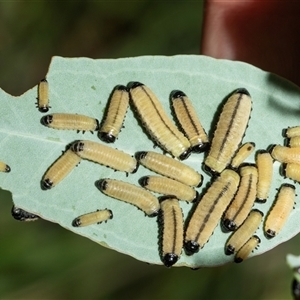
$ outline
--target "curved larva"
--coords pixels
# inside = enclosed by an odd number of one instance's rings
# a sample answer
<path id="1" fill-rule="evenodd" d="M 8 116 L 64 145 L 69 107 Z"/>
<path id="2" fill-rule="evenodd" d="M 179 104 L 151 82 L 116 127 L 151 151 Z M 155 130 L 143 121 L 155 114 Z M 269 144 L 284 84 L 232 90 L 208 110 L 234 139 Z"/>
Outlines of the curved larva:
<path id="1" fill-rule="evenodd" d="M 253 209 L 248 216 L 244 222 L 230 237 L 227 242 L 225 246 L 225 253 L 226 255 L 230 255 L 236 252 L 245 244 L 258 228 L 261 222 L 263 216 L 262 212 L 256 209 Z"/>
<path id="2" fill-rule="evenodd" d="M 230 165 L 231 168 L 236 169 L 246 160 L 255 149 L 255 143 L 253 142 L 246 142 L 248 143 L 244 143 L 238 150 L 234 156 Z"/>
<path id="3" fill-rule="evenodd" d="M 190 186 L 198 186 L 198 187 L 202 184 L 203 176 L 196 171 L 192 168 L 179 161 L 165 155 L 151 151 L 145 152 L 147 151 L 136 152 L 136 157 L 140 164 L 153 171 L 157 173 L 174 179 Z"/>
<path id="4" fill-rule="evenodd" d="M 179 259 L 182 251 L 183 245 L 183 216 L 182 211 L 179 205 L 179 202 L 177 198 L 173 196 L 168 195 L 159 198 L 160 202 L 161 209 L 158 217 L 158 221 L 160 225 L 161 229 L 161 247 L 160 251 L 161 257 L 163 262 L 166 267 L 170 267 L 176 263 Z"/>
<path id="5" fill-rule="evenodd" d="M 259 202 L 263 203 L 267 200 L 269 193 L 272 181 L 273 175 L 273 160 L 269 152 L 265 150 L 261 150 L 257 152 L 256 159 L 256 164 L 258 172 L 257 191 L 256 201 Z"/>
<path id="6" fill-rule="evenodd" d="M 42 124 L 53 129 L 66 130 L 89 131 L 94 131 L 98 130 L 99 126 L 99 123 L 97 119 L 87 116 L 78 114 L 58 113 L 52 113 L 54 114 L 44 116 L 41 120 Z"/>
<path id="7" fill-rule="evenodd" d="M 238 174 L 233 170 L 225 169 L 212 184 L 197 204 L 196 208 L 193 213 L 188 223 L 187 229 L 186 229 L 184 246 L 187 254 L 190 255 L 197 252 L 206 244 L 220 220 L 223 214 L 236 192 L 239 184 L 240 178 Z"/>
<path id="8" fill-rule="evenodd" d="M 270 150 L 271 156 L 276 160 L 282 163 L 296 163 L 300 164 L 300 147 L 289 147 L 278 145 L 274 145 Z"/>
<path id="9" fill-rule="evenodd" d="M 49 189 L 55 186 L 60 182 L 78 165 L 81 160 L 81 158 L 70 149 L 67 149 L 63 154 L 63 155 L 58 158 L 49 168 L 43 176 L 41 184 L 43 189 Z"/>
<path id="10" fill-rule="evenodd" d="M 99 210 L 82 215 L 78 217 L 73 220 L 72 225 L 75 227 L 79 227 L 88 226 L 94 224 L 99 224 L 113 218 L 113 214 L 111 210 L 107 209 L 102 209 L 104 210 Z"/>
<path id="11" fill-rule="evenodd" d="M 107 104 L 106 113 L 101 124 L 98 135 L 101 140 L 109 143 L 113 143 L 117 138 L 121 130 L 126 114 L 129 104 L 129 93 L 126 87 L 122 85 L 117 85 L 114 89 Z"/>
<path id="12" fill-rule="evenodd" d="M 239 186 L 237 192 L 229 206 L 226 211 L 224 216 L 223 225 L 226 229 L 232 231 L 239 227 L 244 221 L 247 217 L 253 206 L 256 198 L 257 181 L 258 175 L 257 168 L 253 165 L 245 165 L 240 168 L 239 173 L 241 178 Z"/>
<path id="13" fill-rule="evenodd" d="M 149 190 L 158 193 L 165 195 L 173 195 L 180 200 L 191 202 L 197 199 L 198 193 L 196 190 L 191 187 L 176 180 L 167 177 L 161 176 L 150 175 L 146 176 L 140 178 L 139 181 L 140 185 Z"/>
<path id="14" fill-rule="evenodd" d="M 130 82 L 128 86 L 130 94 L 130 99 L 138 113 L 145 128 L 158 144 L 164 149 L 175 157 L 182 159 L 186 159 L 190 153 L 190 143 L 186 137 L 181 133 L 165 112 L 162 105 L 154 93 L 147 87 L 141 83 L 137 82 Z"/>
<path id="15" fill-rule="evenodd" d="M 284 130 L 283 135 L 289 138 L 296 137 L 296 136 L 300 136 L 300 126 L 293 126 L 295 127 L 290 127 Z"/>
<path id="16" fill-rule="evenodd" d="M 5 163 L 1 161 L 0 162 L 0 172 L 6 172 L 7 173 L 11 171 L 10 165 L 9 167 L 6 163 Z"/>
<path id="17" fill-rule="evenodd" d="M 283 170 L 283 176 L 287 177 L 295 181 L 300 182 L 300 164 L 296 163 L 287 163 L 289 164 L 285 164 Z"/>
<path id="18" fill-rule="evenodd" d="M 86 159 L 109 167 L 115 170 L 122 171 L 129 173 L 135 173 L 138 167 L 136 159 L 127 153 L 96 142 L 85 140 L 81 140 L 73 143 L 71 147 L 72 151 L 82 158 L 82 159 Z"/>
<path id="19" fill-rule="evenodd" d="M 44 113 L 48 111 L 50 106 L 49 105 L 49 84 L 47 80 L 46 79 L 42 79 L 39 84 L 38 87 L 38 101 L 37 106 L 39 110 L 39 111 Z"/>
<path id="20" fill-rule="evenodd" d="M 252 251 L 258 246 L 261 241 L 259 237 L 256 235 L 254 235 L 242 246 L 236 254 L 235 257 L 234 261 L 237 263 L 240 263 L 247 259 Z"/>
<path id="21" fill-rule="evenodd" d="M 252 103 L 249 92 L 245 89 L 242 88 L 235 91 L 228 99 L 223 107 L 211 144 L 209 153 L 204 162 L 205 166 L 213 172 L 220 173 L 229 165 L 243 138 L 249 120 L 252 107 Z"/>
<path id="22" fill-rule="evenodd" d="M 13 218 L 19 221 L 24 221 L 26 222 L 31 221 L 35 221 L 39 219 L 40 217 L 34 214 L 33 214 L 13 205 L 11 212 Z"/>
<path id="23" fill-rule="evenodd" d="M 181 91 L 173 91 L 171 94 L 171 102 L 174 112 L 175 116 L 183 131 L 187 137 L 190 143 L 192 148 L 191 150 L 195 152 L 203 152 L 207 150 L 209 146 L 209 142 L 208 137 L 200 121 L 195 109 L 192 104 L 191 100 L 186 96 L 186 94 Z"/>
<path id="24" fill-rule="evenodd" d="M 296 194 L 295 193 L 295 186 L 287 183 L 281 186 L 279 190 L 276 198 L 269 212 L 266 217 L 264 227 L 264 231 L 265 235 L 269 238 L 273 238 L 281 231 L 289 216 L 293 208 L 295 201 Z"/>
<path id="25" fill-rule="evenodd" d="M 132 184 L 125 182 L 117 180 L 105 178 L 100 180 L 96 182 L 96 186 L 98 187 L 100 191 L 109 196 L 114 198 L 134 205 L 144 211 L 148 216 L 152 217 L 157 216 L 158 212 L 159 212 L 160 206 L 158 199 L 152 194 L 146 190 L 142 188 Z"/>

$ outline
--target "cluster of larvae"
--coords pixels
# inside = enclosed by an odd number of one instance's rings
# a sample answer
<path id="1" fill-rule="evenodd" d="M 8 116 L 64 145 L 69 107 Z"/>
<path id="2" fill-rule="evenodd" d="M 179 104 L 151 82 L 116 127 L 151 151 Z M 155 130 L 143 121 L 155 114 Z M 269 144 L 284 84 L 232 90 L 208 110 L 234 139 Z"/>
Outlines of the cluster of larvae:
<path id="1" fill-rule="evenodd" d="M 269 151 L 263 150 L 257 151 L 255 164 L 243 163 L 255 149 L 255 145 L 252 141 L 241 145 L 248 123 L 252 107 L 252 102 L 249 92 L 243 88 L 237 89 L 228 97 L 223 107 L 211 142 L 202 126 L 190 99 L 181 91 L 172 91 L 170 97 L 173 114 L 178 126 L 170 119 L 155 94 L 144 84 L 137 82 L 130 82 L 127 86 L 119 85 L 114 88 L 109 99 L 102 122 L 88 116 L 62 113 L 53 113 L 42 118 L 42 124 L 51 128 L 82 131 L 98 131 L 98 136 L 103 142 L 112 143 L 116 140 L 123 125 L 127 109 L 131 105 L 135 114 L 140 120 L 142 125 L 153 141 L 172 157 L 152 151 L 137 151 L 134 156 L 101 143 L 87 140 L 74 141 L 68 145 L 66 150 L 46 171 L 41 181 L 41 188 L 47 190 L 56 186 L 76 167 L 83 158 L 128 174 L 136 172 L 140 164 L 158 174 L 141 177 L 138 182 L 141 186 L 109 178 L 102 178 L 96 182 L 96 187 L 103 193 L 111 197 L 134 205 L 143 211 L 147 216 L 159 218 L 159 251 L 161 259 L 165 266 L 170 267 L 179 260 L 183 247 L 187 256 L 197 253 L 208 241 L 220 221 L 224 231 L 233 231 L 225 246 L 224 252 L 228 255 L 235 254 L 235 262 L 240 262 L 247 258 L 260 242 L 260 238 L 255 234 L 263 218 L 263 213 L 257 209 L 252 209 L 255 201 L 263 203 L 267 200 L 271 184 L 273 171 L 273 160 Z M 295 186 L 285 183 L 280 188 L 273 205 L 264 222 L 264 230 L 266 237 L 271 238 L 278 234 L 287 219 L 295 200 Z M 212 176 L 211 184 L 200 196 L 196 189 L 202 185 L 203 176 L 189 166 L 180 161 L 188 158 L 191 152 L 207 152 L 203 164 L 203 169 Z M 72 225 L 76 227 L 89 225 L 109 220 L 114 216 L 110 209 L 102 209 L 81 215 L 73 220 Z M 47 80 L 42 80 L 39 86 L 38 107 L 41 112 L 47 112 L 49 108 L 48 95 L 49 86 Z M 181 200 L 194 203 L 185 222 L 180 205 Z M 19 211 L 14 214 L 21 219 L 23 213 Z M 151 191 L 164 195 L 158 198 Z M 282 205 L 288 202 L 292 205 Z"/>

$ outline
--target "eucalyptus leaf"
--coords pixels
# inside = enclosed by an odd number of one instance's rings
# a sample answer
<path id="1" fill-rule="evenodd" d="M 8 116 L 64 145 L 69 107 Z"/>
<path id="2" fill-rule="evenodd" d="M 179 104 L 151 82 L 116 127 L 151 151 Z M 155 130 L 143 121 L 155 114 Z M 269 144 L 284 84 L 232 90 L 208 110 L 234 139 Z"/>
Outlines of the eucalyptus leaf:
<path id="1" fill-rule="evenodd" d="M 97 180 L 108 177 L 138 184 L 138 178 L 153 173 L 140 165 L 137 172 L 127 177 L 125 173 L 117 172 L 98 164 L 83 160 L 62 182 L 50 190 L 42 190 L 40 184 L 42 176 L 50 165 L 59 157 L 66 146 L 75 140 L 86 139 L 101 142 L 95 134 L 51 129 L 42 125 L 40 121 L 43 115 L 35 106 L 37 94 L 37 85 L 19 97 L 14 97 L 0 90 L 0 107 L 1 111 L 0 126 L 0 158 L 11 167 L 11 173 L 0 173 L 0 187 L 11 192 L 16 206 L 40 216 L 45 219 L 59 224 L 69 230 L 86 237 L 102 245 L 134 257 L 139 260 L 154 264 L 161 264 L 158 248 L 158 226 L 156 218 L 148 218 L 136 207 L 108 197 L 101 193 L 94 185 Z M 300 91 L 295 85 L 273 74 L 268 73 L 245 63 L 214 59 L 208 57 L 192 55 L 181 55 L 171 57 L 155 56 L 115 59 L 64 58 L 58 57 L 53 58 L 46 76 L 50 87 L 50 113 L 57 112 L 77 113 L 90 116 L 101 120 L 108 98 L 114 86 L 132 81 L 139 81 L 150 87 L 158 97 L 170 116 L 169 96 L 171 91 L 178 89 L 183 91 L 192 100 L 204 127 L 212 138 L 214 128 L 222 101 L 236 88 L 244 87 L 250 92 L 253 102 L 253 108 L 250 121 L 243 141 L 254 141 L 257 149 L 265 149 L 271 144 L 283 144 L 282 130 L 289 126 L 299 125 Z M 233 261 L 234 257 L 224 255 L 224 246 L 229 235 L 222 232 L 219 225 L 207 244 L 196 255 L 188 256 L 183 252 L 176 266 L 198 267 L 203 266 L 214 266 Z M 117 140 L 112 146 L 133 155 L 136 151 L 153 150 L 153 143 L 144 132 L 132 111 L 128 110 L 123 129 Z M 262 224 L 256 234 L 261 238 L 260 247 L 251 255 L 257 255 L 267 251 L 296 235 L 300 230 L 299 206 L 297 203 L 284 229 L 275 238 L 268 240 L 263 236 Z M 73 219 L 82 214 L 104 208 L 112 209 L 114 217 L 106 223 L 98 224 L 82 228 L 71 227 Z M 272 203 L 278 188 L 283 182 L 293 182 L 280 176 L 280 163 L 274 162 L 274 176 L 268 202 L 254 205 L 266 215 Z M 184 162 L 204 174 L 204 184 L 197 190 L 201 192 L 212 179 L 202 171 L 203 154 L 193 154 Z M 180 202 L 185 219 L 193 204 Z M 254 163 L 254 154 L 247 160 Z M 154 151 L 163 152 L 158 146 Z"/>

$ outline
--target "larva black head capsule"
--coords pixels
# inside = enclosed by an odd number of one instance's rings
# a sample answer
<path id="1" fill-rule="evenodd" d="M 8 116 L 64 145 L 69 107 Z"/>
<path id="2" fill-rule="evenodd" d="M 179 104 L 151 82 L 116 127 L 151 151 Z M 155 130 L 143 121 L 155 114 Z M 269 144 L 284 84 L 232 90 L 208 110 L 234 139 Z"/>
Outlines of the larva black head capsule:
<path id="1" fill-rule="evenodd" d="M 178 256 L 175 254 L 171 253 L 167 253 L 163 258 L 163 262 L 166 267 L 170 267 L 175 264 L 178 260 Z"/>
<path id="2" fill-rule="evenodd" d="M 10 172 L 11 170 L 10 166 L 6 165 L 5 170 L 6 173 Z"/>
<path id="3" fill-rule="evenodd" d="M 226 255 L 230 255 L 234 254 L 235 250 L 235 249 L 236 248 L 231 245 L 227 245 L 226 250 L 225 248 L 225 253 Z"/>
<path id="4" fill-rule="evenodd" d="M 184 245 L 185 251 L 187 255 L 192 255 L 198 252 L 199 250 L 199 246 L 198 242 L 194 241 L 188 241 L 184 243 Z"/>
<path id="5" fill-rule="evenodd" d="M 206 142 L 205 143 L 201 143 L 197 145 L 192 147 L 191 150 L 193 152 L 197 153 L 201 153 L 207 151 L 209 149 L 210 143 Z"/>
<path id="6" fill-rule="evenodd" d="M 80 227 L 81 223 L 80 218 L 75 218 L 72 223 L 72 226 L 75 227 Z"/>
<path id="7" fill-rule="evenodd" d="M 182 98 L 182 97 L 186 97 L 186 94 L 183 92 L 179 90 L 176 90 L 172 91 L 170 95 L 171 99 Z"/>
<path id="8" fill-rule="evenodd" d="M 295 300 L 299 300 L 300 298 L 300 283 L 297 281 L 299 280 L 293 279 L 292 285 L 291 287 L 293 296 Z"/>
<path id="9" fill-rule="evenodd" d="M 101 179 L 97 181 L 96 184 L 96 185 L 101 191 L 106 190 L 107 186 L 107 182 L 106 179 Z"/>
<path id="10" fill-rule="evenodd" d="M 140 151 L 135 153 L 135 158 L 138 160 L 144 159 L 147 155 L 148 152 L 144 151 Z"/>
<path id="11" fill-rule="evenodd" d="M 187 150 L 181 154 L 178 158 L 181 160 L 185 160 L 186 159 L 190 156 L 191 152 L 191 148 Z"/>
<path id="12" fill-rule="evenodd" d="M 142 177 L 138 180 L 139 184 L 143 187 L 147 186 L 149 181 L 149 176 L 144 176 Z"/>
<path id="13" fill-rule="evenodd" d="M 142 86 L 145 84 L 138 82 L 130 82 L 127 84 L 127 88 L 129 89 L 133 89 L 136 88 L 140 86 Z"/>
<path id="14" fill-rule="evenodd" d="M 42 124 L 47 126 L 47 125 L 51 124 L 53 120 L 53 116 L 51 115 L 47 115 L 41 118 L 41 122 Z"/>
<path id="15" fill-rule="evenodd" d="M 49 108 L 48 106 L 41 106 L 40 108 L 39 106 L 39 111 L 42 112 L 46 112 L 50 109 Z"/>
<path id="16" fill-rule="evenodd" d="M 123 85 L 117 85 L 114 89 L 114 90 L 127 91 L 128 91 L 127 87 Z"/>
<path id="17" fill-rule="evenodd" d="M 105 142 L 108 143 L 114 143 L 116 139 L 116 137 L 110 133 L 104 132 L 99 132 L 98 135 L 99 139 L 100 139 Z"/>
<path id="18" fill-rule="evenodd" d="M 223 221 L 223 225 L 224 229 L 229 230 L 227 231 L 232 231 L 236 230 L 237 226 L 232 220 L 226 219 Z"/>
<path id="19" fill-rule="evenodd" d="M 48 179 L 44 179 L 41 183 L 41 186 L 43 190 L 47 190 L 52 188 L 53 183 L 50 179 L 46 178 Z"/>
<path id="20" fill-rule="evenodd" d="M 237 89 L 236 89 L 234 93 L 237 93 L 244 94 L 250 97 L 250 95 L 249 91 L 245 88 L 239 88 Z"/>
<path id="21" fill-rule="evenodd" d="M 77 141 L 73 143 L 71 147 L 71 150 L 76 153 L 76 152 L 80 152 L 84 150 L 84 142 L 80 141 Z"/>
<path id="22" fill-rule="evenodd" d="M 265 233 L 266 237 L 270 239 L 276 236 L 276 232 L 270 229 L 268 229 Z"/>

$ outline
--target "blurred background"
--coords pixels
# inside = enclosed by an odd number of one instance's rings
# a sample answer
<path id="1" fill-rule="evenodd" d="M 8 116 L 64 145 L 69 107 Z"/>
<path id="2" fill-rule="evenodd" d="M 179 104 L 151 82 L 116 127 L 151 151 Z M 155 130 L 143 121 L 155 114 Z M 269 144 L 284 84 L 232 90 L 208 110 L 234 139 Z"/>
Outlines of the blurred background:
<path id="1" fill-rule="evenodd" d="M 187 268 L 167 268 L 160 266 L 152 266 L 111 250 L 104 248 L 89 240 L 69 232 L 55 224 L 41 220 L 26 224 L 14 220 L 10 213 L 12 205 L 10 193 L 0 190 L 0 299 L 7 299 L 200 299 L 291 299 L 290 290 L 292 275 L 285 262 L 286 253 L 299 254 L 299 236 L 269 252 L 239 264 L 231 264 L 219 267 L 193 271 Z M 203 1 L 157 1 L 142 0 L 133 2 L 99 1 L 20 1 L 0 2 L 0 87 L 12 95 L 20 95 L 37 84 L 46 75 L 51 57 L 55 55 L 70 57 L 112 58 L 147 55 L 199 54 L 203 20 Z"/>

